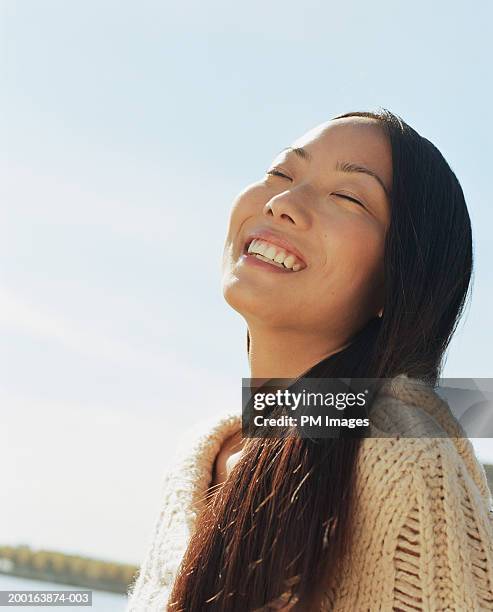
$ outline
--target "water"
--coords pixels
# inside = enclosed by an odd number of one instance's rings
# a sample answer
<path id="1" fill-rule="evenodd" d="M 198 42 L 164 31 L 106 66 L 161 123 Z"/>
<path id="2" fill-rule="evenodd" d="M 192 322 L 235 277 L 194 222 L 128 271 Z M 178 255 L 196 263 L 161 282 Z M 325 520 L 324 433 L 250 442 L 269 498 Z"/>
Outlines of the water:
<path id="1" fill-rule="evenodd" d="M 92 591 L 92 606 L 8 606 L 9 608 L 25 611 L 39 612 L 47 610 L 53 610 L 58 612 L 62 612 L 63 610 L 85 612 L 124 612 L 126 604 L 126 595 L 93 590 Z M 85 587 L 64 585 L 49 582 L 33 580 L 0 574 L 0 590 L 91 590 Z"/>

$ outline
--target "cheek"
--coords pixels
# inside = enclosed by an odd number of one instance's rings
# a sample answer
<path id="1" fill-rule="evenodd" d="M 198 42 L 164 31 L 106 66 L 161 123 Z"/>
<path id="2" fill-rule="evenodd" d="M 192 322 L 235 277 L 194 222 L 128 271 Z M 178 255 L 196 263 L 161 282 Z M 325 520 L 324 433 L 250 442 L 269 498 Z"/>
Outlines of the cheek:
<path id="1" fill-rule="evenodd" d="M 376 221 L 364 218 L 358 219 L 353 218 L 339 223 L 333 223 L 324 233 L 324 243 L 325 247 L 322 268 L 322 275 L 325 280 L 322 286 L 329 286 L 335 293 L 356 295 L 379 282 L 383 268 L 383 262 L 385 235 L 385 228 Z"/>
<path id="2" fill-rule="evenodd" d="M 230 213 L 228 228 L 227 242 L 231 242 L 239 232 L 246 220 L 260 213 L 266 200 L 264 191 L 258 185 L 254 184 L 247 187 L 235 197 Z"/>
<path id="3" fill-rule="evenodd" d="M 252 215 L 250 214 L 260 212 L 267 199 L 264 186 L 257 184 L 252 184 L 247 187 L 238 194 L 235 198 L 232 205 L 232 213 L 236 217 L 246 217 Z"/>

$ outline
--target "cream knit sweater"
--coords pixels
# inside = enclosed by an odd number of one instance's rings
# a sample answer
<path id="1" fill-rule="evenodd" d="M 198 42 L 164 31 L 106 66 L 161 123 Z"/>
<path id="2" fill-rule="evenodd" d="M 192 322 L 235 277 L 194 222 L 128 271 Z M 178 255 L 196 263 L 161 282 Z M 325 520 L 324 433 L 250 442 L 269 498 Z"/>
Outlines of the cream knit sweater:
<path id="1" fill-rule="evenodd" d="M 429 386 L 403 374 L 393 379 L 382 390 L 375 401 L 373 414 L 377 415 L 373 432 L 392 431 L 392 423 L 420 436 L 425 432 L 436 437 L 369 437 L 363 439 L 356 466 L 357 490 L 352 550 L 327 585 L 321 610 L 331 610 L 336 612 L 417 611 L 445 611 L 468 612 L 493 609 L 493 528 L 492 501 L 484 470 L 475 457 L 474 449 L 453 417 L 447 403 Z M 203 497 L 211 481 L 215 458 L 225 439 L 241 428 L 241 413 L 235 412 L 203 421 L 191 431 L 173 465 L 165 474 L 162 485 L 162 501 L 152 540 L 136 581 L 129 593 L 127 612 L 165 611 L 176 573 L 203 503 Z"/>

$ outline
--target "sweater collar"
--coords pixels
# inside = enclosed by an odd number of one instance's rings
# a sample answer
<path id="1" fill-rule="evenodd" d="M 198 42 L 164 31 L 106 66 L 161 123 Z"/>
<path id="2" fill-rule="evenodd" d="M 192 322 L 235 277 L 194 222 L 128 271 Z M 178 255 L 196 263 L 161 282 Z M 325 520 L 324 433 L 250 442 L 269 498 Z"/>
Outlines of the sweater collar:
<path id="1" fill-rule="evenodd" d="M 442 399 L 430 385 L 418 379 L 409 377 L 404 373 L 386 381 L 374 401 L 375 417 L 375 425 L 372 425 L 373 437 L 392 435 L 392 427 L 404 435 L 413 428 L 417 429 L 417 435 L 466 437 L 464 432 L 453 416 L 446 401 Z M 215 459 L 225 440 L 241 429 L 241 410 L 230 410 L 217 416 L 202 420 L 183 441 L 186 452 L 182 457 L 180 469 L 180 481 L 188 486 L 181 488 L 188 491 L 186 506 L 189 510 L 186 518 L 189 529 L 193 528 L 196 517 L 205 504 L 205 496 L 212 479 Z M 423 430 L 424 426 L 431 429 Z"/>

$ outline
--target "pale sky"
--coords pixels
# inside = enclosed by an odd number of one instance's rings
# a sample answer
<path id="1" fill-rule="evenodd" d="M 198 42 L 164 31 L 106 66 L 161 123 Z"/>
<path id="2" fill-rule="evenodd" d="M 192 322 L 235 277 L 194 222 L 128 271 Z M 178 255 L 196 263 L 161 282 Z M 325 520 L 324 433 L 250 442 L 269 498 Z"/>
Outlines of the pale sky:
<path id="1" fill-rule="evenodd" d="M 224 303 L 220 286 L 220 264 L 229 208 L 235 196 L 247 185 L 261 178 L 275 154 L 309 129 L 339 113 L 385 107 L 398 114 L 439 148 L 461 181 L 473 223 L 475 271 L 472 300 L 449 351 L 444 377 L 491 377 L 493 257 L 490 161 L 492 130 L 489 114 L 493 102 L 490 73 L 492 4 L 486 1 L 473 6 L 457 2 L 268 2 L 185 1 L 48 0 L 2 0 L 1 5 L 1 86 L 0 323 L 0 397 L 4 435 L 0 449 L 5 489 L 0 511 L 0 542 L 24 543 L 138 563 L 144 552 L 158 511 L 160 479 L 182 428 L 204 413 L 241 401 L 241 377 L 248 377 L 244 321 Z M 493 461 L 489 439 L 477 446 L 482 458 Z"/>

